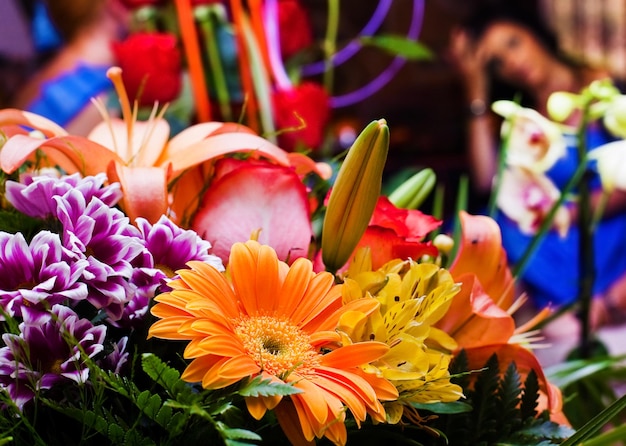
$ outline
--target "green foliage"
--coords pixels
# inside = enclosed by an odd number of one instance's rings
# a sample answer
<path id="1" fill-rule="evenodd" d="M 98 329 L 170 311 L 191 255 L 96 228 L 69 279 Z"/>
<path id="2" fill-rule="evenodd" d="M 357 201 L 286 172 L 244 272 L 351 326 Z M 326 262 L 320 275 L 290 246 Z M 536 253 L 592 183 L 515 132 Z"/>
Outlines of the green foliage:
<path id="1" fill-rule="evenodd" d="M 547 375 L 551 381 L 560 388 L 563 394 L 564 404 L 563 411 L 575 429 L 579 429 L 619 398 L 615 391 L 615 387 L 626 380 L 626 369 L 625 364 L 626 356 L 617 356 L 613 357 L 604 355 L 588 359 L 571 359 L 561 364 L 556 365 L 546 370 Z M 626 423 L 626 412 L 617 413 L 611 424 L 618 425 Z"/>
<path id="2" fill-rule="evenodd" d="M 400 56 L 412 61 L 430 60 L 434 57 L 432 51 L 423 44 L 417 41 L 409 39 L 405 36 L 393 34 L 381 34 L 374 36 L 364 36 L 360 37 L 360 41 L 365 45 L 373 46 L 381 49 L 395 56 Z"/>
<path id="3" fill-rule="evenodd" d="M 468 370 L 467 357 L 462 351 L 451 366 L 454 381 L 463 387 L 466 399 L 463 403 L 472 407 L 472 411 L 466 412 L 444 413 L 425 410 L 420 411 L 421 416 L 427 416 L 431 413 L 438 416 L 428 422 L 429 430 L 425 430 L 412 438 L 422 445 L 486 446 L 490 445 L 530 446 L 558 444 L 571 435 L 573 430 L 550 421 L 547 412 L 537 413 L 537 408 L 539 386 L 536 374 L 532 371 L 523 380 L 514 362 L 507 365 L 503 373 L 496 355 L 490 357 L 483 369 L 470 374 L 461 372 Z"/>

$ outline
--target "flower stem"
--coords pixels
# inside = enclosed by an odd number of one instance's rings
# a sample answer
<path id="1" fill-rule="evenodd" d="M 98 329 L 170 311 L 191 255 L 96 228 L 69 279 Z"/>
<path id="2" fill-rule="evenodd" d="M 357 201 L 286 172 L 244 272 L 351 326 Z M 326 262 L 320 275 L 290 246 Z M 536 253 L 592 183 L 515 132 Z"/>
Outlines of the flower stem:
<path id="1" fill-rule="evenodd" d="M 220 13 L 214 9 L 217 7 L 222 7 L 222 5 L 211 5 L 213 6 L 199 7 L 196 8 L 195 15 L 199 23 L 204 36 L 205 46 L 207 53 L 207 58 L 210 66 L 215 88 L 215 92 L 218 100 L 222 121 L 232 121 L 232 111 L 230 105 L 230 98 L 228 88 L 219 50 L 217 43 L 218 36 L 216 30 L 216 24 L 219 19 Z"/>
<path id="2" fill-rule="evenodd" d="M 329 94 L 333 91 L 334 75 L 333 60 L 336 50 L 336 43 L 338 31 L 340 10 L 340 5 L 338 0 L 328 0 L 328 11 L 327 28 L 323 46 L 325 63 L 324 78 L 323 82 L 325 89 Z"/>
<path id="3" fill-rule="evenodd" d="M 591 206 L 590 178 L 591 173 L 587 168 L 587 145 L 586 132 L 589 120 L 589 110 L 591 98 L 588 94 L 583 96 L 586 99 L 582 108 L 582 118 L 577 132 L 578 152 L 578 161 L 585 169 L 579 187 L 579 216 L 578 224 L 579 232 L 579 267 L 580 281 L 578 301 L 580 306 L 579 317 L 581 325 L 580 342 L 580 354 L 582 358 L 588 358 L 591 354 L 590 310 L 595 274 L 595 268 L 593 244 L 593 217 Z"/>

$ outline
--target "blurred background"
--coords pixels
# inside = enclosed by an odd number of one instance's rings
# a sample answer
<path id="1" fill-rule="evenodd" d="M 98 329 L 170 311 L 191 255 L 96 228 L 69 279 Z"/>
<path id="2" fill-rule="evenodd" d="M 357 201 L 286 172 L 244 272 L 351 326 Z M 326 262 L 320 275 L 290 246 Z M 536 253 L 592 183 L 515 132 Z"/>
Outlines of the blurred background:
<path id="1" fill-rule="evenodd" d="M 405 62 L 392 80 L 374 94 L 355 104 L 334 109 L 332 123 L 334 127 L 350 126 L 359 129 L 374 119 L 386 118 L 391 131 L 391 147 L 387 170 L 392 174 L 407 168 L 431 167 L 436 171 L 440 183 L 446 184 L 446 196 L 455 197 L 459 178 L 467 172 L 465 143 L 466 103 L 459 78 L 446 56 L 450 32 L 469 15 L 495 0 L 425 0 L 418 2 L 407 0 L 394 0 L 379 32 L 405 34 L 410 25 L 414 4 L 421 3 L 423 7 L 423 18 L 420 24 L 419 41 L 429 48 L 433 55 L 429 60 Z M 565 50 L 572 55 L 590 63 L 607 65 L 616 78 L 626 78 L 626 0 L 502 0 L 511 3 L 517 3 L 531 13 L 541 15 L 551 24 Z M 41 0 L 0 0 L 0 107 L 13 106 L 20 87 L 55 53 L 55 35 L 46 35 L 46 23 L 39 23 Z M 389 66 L 394 57 L 374 48 L 364 48 L 335 68 L 335 94 L 352 91 L 368 83 Z M 379 2 L 375 0 L 341 0 L 340 26 L 337 43 L 339 47 L 354 38 L 368 21 Z M 323 38 L 326 27 L 327 2 L 319 0 L 302 0 L 310 14 L 316 38 Z M 483 198 L 472 195 L 469 202 L 480 204 Z M 39 28 L 36 36 L 32 31 L 34 26 Z M 448 207 L 453 205 L 451 199 L 445 201 Z M 52 5 L 62 0 L 48 0 Z M 68 29 L 76 24 L 66 23 Z"/>

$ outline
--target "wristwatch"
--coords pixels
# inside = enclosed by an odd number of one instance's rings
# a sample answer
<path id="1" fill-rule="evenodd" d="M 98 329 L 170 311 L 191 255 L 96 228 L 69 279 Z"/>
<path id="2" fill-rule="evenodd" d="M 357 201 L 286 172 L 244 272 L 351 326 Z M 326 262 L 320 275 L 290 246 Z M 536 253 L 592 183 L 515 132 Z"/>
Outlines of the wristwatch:
<path id="1" fill-rule="evenodd" d="M 487 106 L 484 100 L 480 99 L 475 99 L 470 102 L 468 108 L 468 112 L 471 117 L 479 117 L 485 115 L 487 112 Z"/>

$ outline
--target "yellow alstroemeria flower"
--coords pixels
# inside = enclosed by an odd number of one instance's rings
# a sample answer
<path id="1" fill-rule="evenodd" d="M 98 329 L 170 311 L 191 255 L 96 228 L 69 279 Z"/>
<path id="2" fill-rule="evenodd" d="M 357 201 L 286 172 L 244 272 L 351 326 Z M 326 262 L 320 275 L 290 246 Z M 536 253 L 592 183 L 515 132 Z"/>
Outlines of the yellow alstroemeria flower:
<path id="1" fill-rule="evenodd" d="M 533 109 L 525 108 L 514 102 L 501 100 L 493 103 L 492 110 L 505 118 L 502 128 L 502 134 L 508 141 L 506 156 L 506 164 L 525 168 L 538 173 L 544 172 L 551 168 L 557 160 L 566 154 L 566 142 L 561 130 L 557 124 L 547 119 Z"/>
<path id="2" fill-rule="evenodd" d="M 12 109 L 0 111 L 0 129 L 9 136 L 0 153 L 0 166 L 7 174 L 16 171 L 39 148 L 50 158 L 52 165 L 58 165 L 68 173 L 79 172 L 86 176 L 106 172 L 111 182 L 120 181 L 124 195 L 121 205 L 131 221 L 140 216 L 155 222 L 165 213 L 178 223 L 196 207 L 200 194 L 206 184 L 205 174 L 195 167 L 205 162 L 230 153 L 247 152 L 255 156 L 262 156 L 280 165 L 290 165 L 290 158 L 286 152 L 242 125 L 233 123 L 207 122 L 191 126 L 168 141 L 170 131 L 168 123 L 154 110 L 148 121 L 136 121 L 137 110 L 132 110 L 121 80 L 121 70 L 114 66 L 107 74 L 115 86 L 121 102 L 123 119 L 105 117 L 104 121 L 93 129 L 87 138 L 70 135 L 57 125 L 43 117 L 26 112 Z M 43 139 L 27 135 L 19 126 L 41 130 L 47 138 Z"/>
<path id="3" fill-rule="evenodd" d="M 372 367 L 395 385 L 399 392 L 398 400 L 385 403 L 388 423 L 398 423 L 403 416 L 418 423 L 420 418 L 410 404 L 456 401 L 463 396 L 461 387 L 450 382 L 449 364 L 451 359 L 451 352 L 457 348 L 455 341 L 443 331 L 433 326 L 444 315 L 459 288 L 448 271 L 434 264 L 419 264 L 413 261 L 392 260 L 379 270 L 371 271 L 371 263 L 368 259 L 368 248 L 358 252 L 346 275 L 342 293 L 345 301 L 375 298 L 380 304 L 379 310 L 371 314 L 353 312 L 345 314 L 340 321 L 339 329 L 355 342 L 374 340 L 388 344 L 391 348 L 382 358 L 372 363 Z"/>

